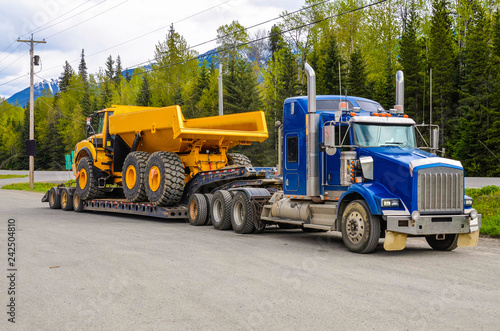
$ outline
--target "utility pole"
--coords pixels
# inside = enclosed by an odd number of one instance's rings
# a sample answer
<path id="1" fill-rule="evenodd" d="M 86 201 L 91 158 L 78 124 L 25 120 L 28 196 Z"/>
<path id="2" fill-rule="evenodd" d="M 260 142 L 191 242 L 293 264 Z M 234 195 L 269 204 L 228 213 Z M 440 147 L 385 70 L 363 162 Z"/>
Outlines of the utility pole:
<path id="1" fill-rule="evenodd" d="M 30 122 L 29 129 L 29 141 L 27 144 L 27 152 L 29 148 L 29 181 L 30 189 L 33 189 L 34 185 L 34 156 L 35 152 L 34 133 L 34 43 L 46 43 L 46 41 L 37 41 L 33 40 L 33 36 L 32 34 L 30 40 L 22 40 L 18 39 L 17 42 L 24 42 L 30 44 L 30 114 L 29 118 Z"/>
<path id="2" fill-rule="evenodd" d="M 223 114 L 223 86 L 222 67 L 222 61 L 220 61 L 219 64 L 218 88 L 219 104 L 219 116 L 222 116 Z"/>

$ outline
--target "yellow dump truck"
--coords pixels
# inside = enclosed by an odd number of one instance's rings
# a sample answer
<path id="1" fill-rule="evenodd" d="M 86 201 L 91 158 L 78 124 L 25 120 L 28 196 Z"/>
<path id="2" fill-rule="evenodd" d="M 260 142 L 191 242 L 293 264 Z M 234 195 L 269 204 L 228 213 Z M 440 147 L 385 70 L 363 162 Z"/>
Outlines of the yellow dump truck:
<path id="1" fill-rule="evenodd" d="M 87 131 L 91 134 L 87 139 L 78 143 L 75 148 L 75 161 L 74 172 L 77 179 L 76 192 L 81 200 L 88 200 L 105 196 L 110 186 L 122 186 L 124 195 L 129 202 L 147 201 L 156 206 L 169 206 L 178 204 L 183 194 L 184 187 L 198 172 L 219 170 L 229 166 L 250 165 L 250 160 L 242 154 L 228 153 L 229 149 L 238 145 L 249 145 L 253 142 L 263 142 L 268 136 L 265 116 L 261 111 L 193 119 L 185 119 L 179 106 L 161 107 L 147 107 L 115 105 L 110 108 L 99 111 L 87 120 Z"/>

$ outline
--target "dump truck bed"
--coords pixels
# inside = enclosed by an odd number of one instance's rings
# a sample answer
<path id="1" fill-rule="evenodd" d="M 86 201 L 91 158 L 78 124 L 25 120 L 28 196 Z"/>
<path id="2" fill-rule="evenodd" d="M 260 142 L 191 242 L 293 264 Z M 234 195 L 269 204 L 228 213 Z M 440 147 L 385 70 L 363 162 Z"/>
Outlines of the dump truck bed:
<path id="1" fill-rule="evenodd" d="M 253 142 L 261 142 L 268 138 L 268 132 L 264 113 L 260 111 L 192 119 L 187 120 L 183 117 L 180 106 L 173 106 L 157 108 L 151 107 L 123 106 L 114 106 L 114 113 L 109 118 L 109 132 L 113 135 L 119 135 L 131 147 L 136 134 L 141 133 L 141 142 L 136 150 L 149 152 L 166 151 L 181 153 L 189 152 L 193 143 L 197 141 L 203 144 L 202 150 L 213 150 L 222 146 L 229 148 L 242 144 L 247 145 Z"/>

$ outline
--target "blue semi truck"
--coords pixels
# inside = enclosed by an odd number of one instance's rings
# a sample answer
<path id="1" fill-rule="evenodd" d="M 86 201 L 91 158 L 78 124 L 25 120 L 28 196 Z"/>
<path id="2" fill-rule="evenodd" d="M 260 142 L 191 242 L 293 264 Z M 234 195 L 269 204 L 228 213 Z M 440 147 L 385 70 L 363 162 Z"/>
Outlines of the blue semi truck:
<path id="1" fill-rule="evenodd" d="M 314 69 L 305 64 L 308 81 L 308 96 L 285 99 L 283 111 L 283 122 L 279 124 L 279 163 L 277 168 L 256 168 L 237 164 L 227 169 L 198 172 L 183 188 L 182 198 L 177 205 L 162 207 L 145 202 L 133 202 L 121 199 L 119 193 L 100 199 L 82 200 L 74 188 L 53 188 L 44 198 L 52 208 L 61 207 L 61 201 L 72 201 L 74 211 L 95 210 L 170 218 L 187 218 L 192 225 L 212 224 L 218 230 L 232 229 L 238 233 L 245 234 L 263 231 L 267 226 L 277 225 L 283 228 L 300 228 L 306 231 L 341 231 L 344 244 L 353 253 L 370 253 L 377 247 L 380 238 L 384 238 L 385 250 L 403 250 L 408 236 L 424 237 L 433 250 L 446 250 L 477 245 L 482 216 L 472 207 L 473 200 L 464 194 L 464 170 L 460 162 L 441 157 L 417 148 L 416 123 L 404 113 L 402 71 L 397 74 L 396 107 L 387 111 L 377 102 L 363 98 L 347 96 L 316 96 Z M 62 209 L 71 209 L 67 203 Z"/>

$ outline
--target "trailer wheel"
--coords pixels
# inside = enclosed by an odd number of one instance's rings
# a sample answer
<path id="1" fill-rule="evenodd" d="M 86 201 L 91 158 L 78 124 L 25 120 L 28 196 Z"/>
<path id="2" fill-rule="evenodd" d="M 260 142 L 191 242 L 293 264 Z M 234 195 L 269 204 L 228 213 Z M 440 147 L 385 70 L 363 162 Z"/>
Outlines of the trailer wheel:
<path id="1" fill-rule="evenodd" d="M 213 194 L 207 193 L 208 194 L 204 194 L 205 200 L 206 198 L 207 210 L 207 217 L 205 225 L 212 225 L 212 210 Z"/>
<path id="2" fill-rule="evenodd" d="M 227 230 L 231 229 L 231 208 L 232 196 L 228 191 L 224 190 L 218 190 L 214 195 L 212 203 L 212 223 L 215 229 L 220 230 Z"/>
<path id="3" fill-rule="evenodd" d="M 350 251 L 358 253 L 369 253 L 376 249 L 380 236 L 380 217 L 371 214 L 365 201 L 361 200 L 354 200 L 348 204 L 342 216 L 342 221 L 341 226 L 343 242 Z"/>
<path id="4" fill-rule="evenodd" d="M 76 212 L 81 212 L 83 211 L 83 207 L 84 205 L 82 200 L 77 192 L 74 192 L 72 200 L 73 202 L 73 210 Z"/>
<path id="5" fill-rule="evenodd" d="M 227 165 L 244 166 L 252 166 L 250 159 L 246 156 L 242 154 L 238 153 L 228 153 L 226 154 L 228 161 Z"/>
<path id="6" fill-rule="evenodd" d="M 156 152 L 151 155 L 147 163 L 146 172 L 148 178 L 145 182 L 146 194 L 149 200 L 153 205 L 164 206 L 177 204 L 180 200 L 183 192 L 185 173 L 182 161 L 177 154 L 170 152 Z"/>
<path id="7" fill-rule="evenodd" d="M 49 207 L 52 209 L 60 209 L 61 207 L 61 203 L 60 196 L 58 192 L 57 188 L 53 187 L 49 190 L 49 198 L 48 196 L 49 203 Z"/>
<path id="8" fill-rule="evenodd" d="M 231 221 L 233 230 L 237 233 L 244 234 L 252 233 L 255 230 L 252 203 L 250 199 L 244 192 L 239 192 L 234 195 L 232 202 L 232 214 Z"/>
<path id="9" fill-rule="evenodd" d="M 425 236 L 425 238 L 427 242 L 434 250 L 445 251 L 451 251 L 457 248 L 458 246 L 457 241 L 458 243 L 458 234 L 442 234 L 443 238 L 442 239 L 438 239 L 436 235 L 429 235 Z"/>
<path id="10" fill-rule="evenodd" d="M 72 197 L 73 199 L 71 192 L 69 188 L 63 188 L 61 189 L 60 198 L 61 208 L 66 211 L 74 210 L 73 209 L 73 202 Z"/>
<path id="11" fill-rule="evenodd" d="M 146 200 L 145 182 L 146 174 L 146 165 L 150 154 L 146 152 L 133 152 L 128 154 L 124 162 L 123 167 L 124 170 L 122 174 L 123 190 L 125 197 L 131 202 L 138 202 Z"/>
<path id="12" fill-rule="evenodd" d="M 203 194 L 195 193 L 189 198 L 188 207 L 189 211 L 188 212 L 188 217 L 190 224 L 196 226 L 200 226 L 205 224 L 207 219 L 207 203 L 206 199 Z"/>
<path id="13" fill-rule="evenodd" d="M 92 160 L 88 157 L 84 157 L 80 159 L 77 167 L 78 171 L 78 177 L 76 181 L 76 191 L 82 200 L 92 199 L 98 197 L 101 193 L 98 188 L 97 181 L 94 175 L 93 169 L 93 165 Z"/>

